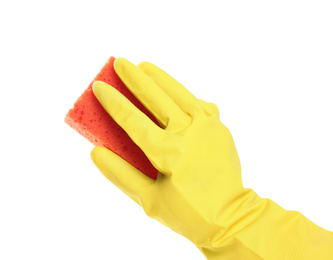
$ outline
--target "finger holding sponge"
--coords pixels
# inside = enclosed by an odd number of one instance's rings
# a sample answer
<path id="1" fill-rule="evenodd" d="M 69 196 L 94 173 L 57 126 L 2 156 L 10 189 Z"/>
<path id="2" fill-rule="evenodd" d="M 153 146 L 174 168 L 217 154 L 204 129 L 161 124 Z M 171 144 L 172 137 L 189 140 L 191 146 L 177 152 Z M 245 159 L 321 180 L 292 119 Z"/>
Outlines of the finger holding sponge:
<path id="1" fill-rule="evenodd" d="M 157 121 L 153 116 L 139 101 L 128 89 L 115 72 L 114 67 L 114 61 L 117 59 L 111 56 L 101 70 L 75 103 L 73 108 L 69 110 L 65 118 L 65 122 L 92 143 L 97 146 L 103 146 L 109 149 L 124 159 L 143 173 L 153 179 L 157 178 L 158 171 L 151 163 L 143 152 L 130 138 L 127 134 L 111 117 L 105 110 L 99 102 L 93 93 L 92 86 L 95 81 L 103 81 L 116 89 L 121 93 L 139 109 L 149 117 L 154 122 L 158 125 Z"/>

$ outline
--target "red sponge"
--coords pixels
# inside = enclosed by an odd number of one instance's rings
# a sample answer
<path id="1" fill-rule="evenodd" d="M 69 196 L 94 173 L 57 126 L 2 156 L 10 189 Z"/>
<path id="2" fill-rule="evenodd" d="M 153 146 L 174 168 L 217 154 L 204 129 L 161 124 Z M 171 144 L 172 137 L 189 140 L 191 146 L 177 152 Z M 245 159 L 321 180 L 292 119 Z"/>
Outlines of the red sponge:
<path id="1" fill-rule="evenodd" d="M 156 179 L 158 172 L 153 166 L 140 148 L 134 143 L 123 129 L 112 119 L 99 102 L 93 93 L 92 88 L 94 81 L 102 81 L 107 83 L 115 88 L 131 101 L 135 106 L 143 112 L 158 125 L 157 121 L 149 112 L 127 88 L 114 71 L 113 63 L 114 65 L 115 58 L 111 57 L 88 87 L 75 103 L 73 108 L 69 110 L 64 121 L 96 146 L 104 146 L 117 154 L 127 161 L 139 170 L 151 178 Z"/>

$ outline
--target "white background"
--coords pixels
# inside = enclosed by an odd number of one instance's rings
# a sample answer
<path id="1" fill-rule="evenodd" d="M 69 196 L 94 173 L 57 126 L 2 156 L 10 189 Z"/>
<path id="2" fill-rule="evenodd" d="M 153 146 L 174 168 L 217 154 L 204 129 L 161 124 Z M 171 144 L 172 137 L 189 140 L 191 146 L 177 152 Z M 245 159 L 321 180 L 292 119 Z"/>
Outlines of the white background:
<path id="1" fill-rule="evenodd" d="M 126 58 L 135 63 L 146 60 L 156 64 L 170 73 L 198 97 L 217 104 L 221 113 L 221 120 L 232 132 L 241 161 L 244 186 L 253 188 L 260 196 L 272 199 L 288 210 L 298 210 L 317 224 L 333 231 L 332 192 L 333 170 L 333 116 L 332 88 L 333 84 L 333 1 L 136 1 L 103 1 L 1 1 L 0 6 L 0 78 L 1 147 L 0 180 L 0 259 L 193 259 L 204 259 L 200 252 L 188 241 L 145 215 L 143 210 L 112 185 L 95 167 L 90 158 L 92 145 L 63 122 L 66 113 L 111 55 Z"/>

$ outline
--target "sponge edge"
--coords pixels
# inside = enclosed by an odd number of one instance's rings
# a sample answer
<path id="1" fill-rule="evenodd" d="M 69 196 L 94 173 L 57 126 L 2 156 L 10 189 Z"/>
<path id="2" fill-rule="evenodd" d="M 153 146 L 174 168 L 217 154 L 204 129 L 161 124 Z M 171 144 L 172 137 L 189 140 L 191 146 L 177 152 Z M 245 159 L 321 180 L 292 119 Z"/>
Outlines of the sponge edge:
<path id="1" fill-rule="evenodd" d="M 134 143 L 123 129 L 112 119 L 99 102 L 93 93 L 92 86 L 95 81 L 102 81 L 110 85 L 115 88 L 120 92 L 128 99 L 139 109 L 143 112 L 153 121 L 158 125 L 157 121 L 151 114 L 127 88 L 117 75 L 113 66 L 115 58 L 111 57 L 88 87 L 78 99 L 75 103 L 73 108 L 69 110 L 65 118 L 65 122 L 92 143 L 97 146 L 104 146 L 117 154 L 150 178 L 157 179 L 158 170 L 154 167 L 140 148 Z"/>

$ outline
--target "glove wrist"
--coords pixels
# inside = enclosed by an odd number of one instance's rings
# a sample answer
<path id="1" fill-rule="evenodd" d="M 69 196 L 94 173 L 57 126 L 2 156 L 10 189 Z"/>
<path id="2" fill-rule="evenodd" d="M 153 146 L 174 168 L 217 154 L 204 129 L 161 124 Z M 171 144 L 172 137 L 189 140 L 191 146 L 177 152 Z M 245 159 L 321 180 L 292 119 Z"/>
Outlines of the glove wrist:
<path id="1" fill-rule="evenodd" d="M 327 260 L 332 259 L 333 253 L 333 234 L 314 224 L 300 213 L 296 211 L 289 211 L 285 210 L 274 202 L 268 199 L 262 199 L 251 190 L 247 189 L 242 202 L 237 206 L 238 210 L 237 216 L 223 226 L 224 233 L 214 239 L 211 247 L 203 247 L 197 246 L 200 251 L 210 260 L 221 259 L 282 260 L 288 259 L 293 260 L 305 260 L 316 259 Z"/>

